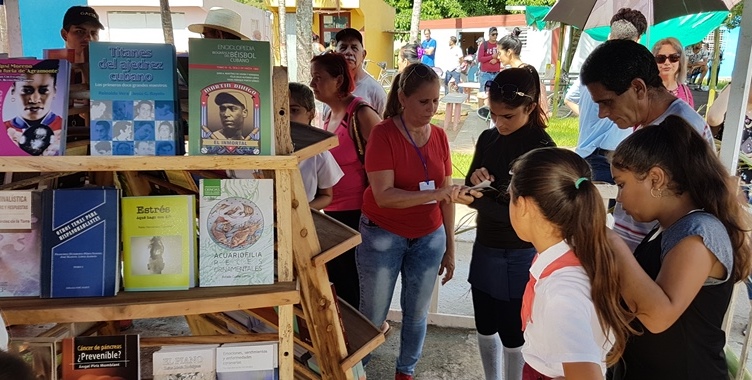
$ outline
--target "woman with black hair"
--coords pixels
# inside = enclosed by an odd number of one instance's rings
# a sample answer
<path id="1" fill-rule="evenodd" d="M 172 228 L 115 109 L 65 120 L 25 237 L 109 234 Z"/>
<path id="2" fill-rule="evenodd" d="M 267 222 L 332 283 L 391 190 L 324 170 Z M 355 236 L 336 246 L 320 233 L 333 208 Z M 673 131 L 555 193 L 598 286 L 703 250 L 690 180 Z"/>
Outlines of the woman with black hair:
<path id="1" fill-rule="evenodd" d="M 473 249 L 469 278 L 471 286 L 479 348 L 486 380 L 520 379 L 523 365 L 521 350 L 524 342 L 521 318 L 522 297 L 529 276 L 528 272 L 536 251 L 531 244 L 520 239 L 512 227 L 509 215 L 509 201 L 506 191 L 511 180 L 510 168 L 512 163 L 519 157 L 535 148 L 555 146 L 554 140 L 546 133 L 546 116 L 539 103 L 541 88 L 538 73 L 531 65 L 502 70 L 486 87 L 489 97 L 490 116 L 495 127 L 484 131 L 479 137 L 465 183 L 471 187 L 488 180 L 493 189 L 468 205 L 477 210 L 477 236 Z M 504 376 L 502 376 L 502 356 L 504 364 Z"/>
<path id="2" fill-rule="evenodd" d="M 505 68 L 517 68 L 524 64 L 520 58 L 522 47 L 522 43 L 518 36 L 521 34 L 521 29 L 516 26 L 511 33 L 501 38 L 498 43 L 498 59 Z"/>

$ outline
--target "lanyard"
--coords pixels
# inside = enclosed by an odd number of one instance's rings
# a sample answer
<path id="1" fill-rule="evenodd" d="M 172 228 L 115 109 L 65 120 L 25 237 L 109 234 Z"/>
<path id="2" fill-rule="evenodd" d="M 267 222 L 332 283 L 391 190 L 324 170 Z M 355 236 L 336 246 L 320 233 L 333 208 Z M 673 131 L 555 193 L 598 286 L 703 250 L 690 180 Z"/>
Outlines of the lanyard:
<path id="1" fill-rule="evenodd" d="M 427 168 L 427 163 L 425 159 L 411 135 L 406 127 L 402 114 L 400 114 L 400 118 L 403 128 L 416 151 L 420 159 L 424 169 L 425 177 L 425 182 L 429 184 L 429 174 Z"/>

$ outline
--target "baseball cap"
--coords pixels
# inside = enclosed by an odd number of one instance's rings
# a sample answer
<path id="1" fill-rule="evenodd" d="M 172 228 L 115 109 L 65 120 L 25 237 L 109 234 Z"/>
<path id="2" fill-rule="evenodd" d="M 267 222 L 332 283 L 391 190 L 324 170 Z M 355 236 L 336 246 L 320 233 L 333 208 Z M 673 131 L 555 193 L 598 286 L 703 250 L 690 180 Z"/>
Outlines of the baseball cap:
<path id="1" fill-rule="evenodd" d="M 63 20 L 63 28 L 66 29 L 73 25 L 79 25 L 89 23 L 96 25 L 100 29 L 104 29 L 104 27 L 99 20 L 99 16 L 93 8 L 86 6 L 73 6 L 68 9 L 65 14 Z"/>
<path id="2" fill-rule="evenodd" d="M 362 34 L 357 30 L 353 28 L 345 28 L 336 33 L 335 38 L 336 41 L 339 42 L 343 40 L 352 39 L 357 39 L 363 46 L 363 41 Z"/>
<path id="3" fill-rule="evenodd" d="M 496 32 L 498 33 L 497 28 L 495 27 L 491 27 L 489 30 L 489 34 Z"/>
<path id="4" fill-rule="evenodd" d="M 229 103 L 230 104 L 236 104 L 246 108 L 245 101 L 245 97 L 240 93 L 236 91 L 228 91 L 226 92 L 221 92 L 216 96 L 214 101 L 216 105 L 220 105 Z"/>

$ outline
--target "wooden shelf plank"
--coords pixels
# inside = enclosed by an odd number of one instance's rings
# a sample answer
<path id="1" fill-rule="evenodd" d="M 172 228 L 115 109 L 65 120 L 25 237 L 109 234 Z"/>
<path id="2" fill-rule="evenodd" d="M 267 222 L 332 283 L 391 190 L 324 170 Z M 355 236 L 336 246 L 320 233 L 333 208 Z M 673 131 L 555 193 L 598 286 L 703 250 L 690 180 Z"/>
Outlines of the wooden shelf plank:
<path id="1" fill-rule="evenodd" d="M 169 345 L 216 344 L 243 342 L 253 342 L 278 341 L 278 334 L 257 334 L 252 334 L 209 335 L 185 336 L 153 337 L 140 336 L 140 347 L 153 347 Z"/>
<path id="2" fill-rule="evenodd" d="M 345 334 L 349 343 L 348 355 L 341 363 L 343 371 L 348 372 L 369 353 L 385 342 L 385 338 L 384 334 L 356 309 L 347 303 L 339 299 L 339 305 L 344 327 Z"/>
<path id="3" fill-rule="evenodd" d="M 332 148 L 338 146 L 338 138 L 332 133 L 319 128 L 297 123 L 290 122 L 290 134 L 295 148 L 294 153 L 298 157 L 300 161 L 314 156 Z"/>
<path id="4" fill-rule="evenodd" d="M 47 172 L 70 171 L 131 171 L 154 170 L 214 170 L 237 169 L 257 169 L 262 168 L 266 170 L 287 169 L 297 169 L 298 156 L 136 156 L 54 156 L 40 157 L 4 157 L 0 162 L 0 172 L 6 171 L 13 172 Z"/>
<path id="5" fill-rule="evenodd" d="M 319 212 L 311 210 L 311 212 L 321 248 L 321 253 L 313 257 L 313 266 L 320 266 L 325 264 L 343 253 L 356 246 L 362 241 L 359 233 L 340 222 Z"/>
<path id="6" fill-rule="evenodd" d="M 294 282 L 282 282 L 269 285 L 199 288 L 182 291 L 138 292 L 122 292 L 114 297 L 42 299 L 40 298 L 9 298 L 0 300 L 0 308 L 7 325 L 75 322 L 91 322 L 201 314 L 261 307 L 296 304 L 300 302 L 300 296 Z"/>

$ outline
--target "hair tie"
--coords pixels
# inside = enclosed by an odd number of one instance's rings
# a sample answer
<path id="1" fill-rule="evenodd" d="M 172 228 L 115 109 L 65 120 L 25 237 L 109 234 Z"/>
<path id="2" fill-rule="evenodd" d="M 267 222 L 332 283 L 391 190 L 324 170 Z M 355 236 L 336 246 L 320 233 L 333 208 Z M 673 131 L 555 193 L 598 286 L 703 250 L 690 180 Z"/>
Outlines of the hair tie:
<path id="1" fill-rule="evenodd" d="M 578 189 L 579 189 L 582 182 L 587 181 L 588 181 L 588 178 L 584 177 L 581 177 L 575 181 L 575 188 Z"/>

